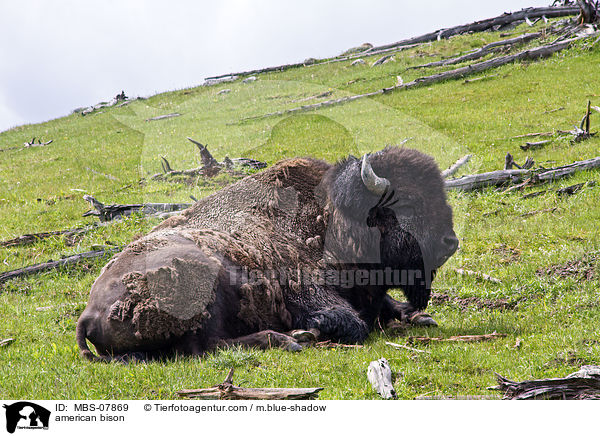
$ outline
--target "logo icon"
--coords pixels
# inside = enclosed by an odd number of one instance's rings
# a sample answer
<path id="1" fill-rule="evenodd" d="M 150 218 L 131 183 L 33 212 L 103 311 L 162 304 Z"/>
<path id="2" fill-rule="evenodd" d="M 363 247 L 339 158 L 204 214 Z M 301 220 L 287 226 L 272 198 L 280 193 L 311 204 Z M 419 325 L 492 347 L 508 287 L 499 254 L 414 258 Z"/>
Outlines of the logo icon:
<path id="1" fill-rule="evenodd" d="M 48 429 L 50 416 L 51 412 L 43 407 L 31 402 L 22 401 L 7 405 L 2 405 L 6 410 L 6 426 L 8 433 L 14 433 L 17 428 L 22 429 Z"/>

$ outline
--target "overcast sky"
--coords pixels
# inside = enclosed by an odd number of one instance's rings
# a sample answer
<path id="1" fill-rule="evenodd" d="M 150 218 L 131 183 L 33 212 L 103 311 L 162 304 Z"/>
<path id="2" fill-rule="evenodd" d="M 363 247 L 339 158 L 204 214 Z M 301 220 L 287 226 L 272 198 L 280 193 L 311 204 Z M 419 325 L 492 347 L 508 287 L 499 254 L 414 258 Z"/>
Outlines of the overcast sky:
<path id="1" fill-rule="evenodd" d="M 215 0 L 211 1 L 73 0 L 0 0 L 0 132 L 16 125 L 43 121 L 69 114 L 75 108 L 108 100 L 122 90 L 129 96 L 148 96 L 157 93 L 201 84 L 206 76 L 335 55 L 347 48 L 366 42 L 380 45 L 442 28 L 486 18 L 527 7 L 548 5 L 551 0 L 431 0 L 425 1 L 359 0 Z"/>

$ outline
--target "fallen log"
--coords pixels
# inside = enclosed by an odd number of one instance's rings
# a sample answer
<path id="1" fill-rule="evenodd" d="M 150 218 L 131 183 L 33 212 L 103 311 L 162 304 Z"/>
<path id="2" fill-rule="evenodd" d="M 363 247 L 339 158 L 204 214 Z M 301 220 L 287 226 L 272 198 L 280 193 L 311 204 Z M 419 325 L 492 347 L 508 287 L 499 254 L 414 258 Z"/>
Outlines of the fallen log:
<path id="1" fill-rule="evenodd" d="M 149 118 L 145 120 L 146 122 L 159 120 L 172 118 L 177 117 L 182 115 L 179 113 L 169 113 L 171 114 L 162 115 Z"/>
<path id="2" fill-rule="evenodd" d="M 66 237 L 72 237 L 89 231 L 97 226 L 97 224 L 88 226 L 63 230 L 30 234 L 25 234 L 9 240 L 0 241 L 0 247 L 13 247 L 30 245 L 53 236 L 63 235 Z"/>
<path id="3" fill-rule="evenodd" d="M 483 188 L 491 186 L 496 186 L 511 182 L 517 182 L 522 180 L 532 172 L 530 170 L 516 169 L 512 169 L 510 170 L 501 170 L 471 175 L 466 175 L 456 179 L 446 180 L 445 184 L 447 190 L 454 190 L 469 191 Z"/>
<path id="4" fill-rule="evenodd" d="M 529 49 L 515 54 L 494 58 L 488 60 L 428 76 L 418 78 L 406 83 L 399 84 L 367 93 L 354 95 L 289 109 L 282 110 L 257 116 L 242 118 L 240 122 L 257 119 L 262 119 L 270 117 L 286 115 L 348 103 L 365 98 L 373 97 L 400 90 L 405 90 L 452 79 L 462 78 L 510 63 L 518 61 L 529 60 L 536 60 L 542 58 L 548 57 L 555 53 L 565 49 L 575 42 L 594 36 L 600 32 L 593 33 L 550 44 Z"/>
<path id="5" fill-rule="evenodd" d="M 519 182 L 529 177 L 533 177 L 536 183 L 550 181 L 554 181 L 571 175 L 578 171 L 593 169 L 600 167 L 600 157 L 596 157 L 588 160 L 573 162 L 575 163 L 549 169 L 533 170 L 528 169 L 502 170 L 463 176 L 456 179 L 446 180 L 445 184 L 447 190 L 454 190 L 469 191 L 483 188 L 491 186 L 497 186 L 512 182 Z"/>
<path id="6" fill-rule="evenodd" d="M 531 142 L 526 142 L 525 145 L 520 145 L 520 147 L 523 151 L 539 149 L 552 142 L 551 140 L 545 140 L 541 141 Z"/>
<path id="7" fill-rule="evenodd" d="M 91 210 L 83 214 L 83 216 L 97 216 L 101 222 L 109 221 L 117 218 L 134 214 L 151 215 L 159 215 L 163 213 L 168 213 L 181 211 L 186 209 L 192 205 L 189 203 L 151 203 L 129 204 L 119 204 L 105 205 L 91 196 L 86 194 L 83 199 L 91 203 L 95 210 Z"/>
<path id="8" fill-rule="evenodd" d="M 384 357 L 378 360 L 370 362 L 367 371 L 367 378 L 377 393 L 384 399 L 396 399 L 397 397 L 392 381 L 392 371 L 387 360 Z"/>
<path id="9" fill-rule="evenodd" d="M 10 280 L 62 267 L 75 265 L 89 260 L 101 257 L 121 251 L 121 247 L 116 247 L 114 248 L 107 248 L 102 250 L 90 251 L 66 257 L 56 261 L 49 261 L 32 265 L 22 268 L 5 272 L 0 274 L 0 284 Z"/>
<path id="10" fill-rule="evenodd" d="M 581 367 L 579 371 L 568 375 L 563 378 L 555 378 L 531 380 L 519 382 L 512 381 L 496 373 L 498 385 L 488 388 L 503 391 L 503 399 L 520 400 L 528 400 L 543 399 L 550 400 L 554 399 L 561 400 L 583 400 L 600 399 L 600 366 L 587 365 Z"/>
<path id="11" fill-rule="evenodd" d="M 307 400 L 316 399 L 319 392 L 324 388 L 248 388 L 233 385 L 233 376 L 234 370 L 232 367 L 223 383 L 208 388 L 179 390 L 177 393 L 180 397 L 213 400 Z"/>
<path id="12" fill-rule="evenodd" d="M 465 54 L 448 59 L 441 60 L 425 64 L 407 67 L 406 70 L 452 65 L 472 60 L 476 60 L 489 54 L 503 46 L 521 44 L 529 42 L 542 36 L 541 31 L 536 33 L 531 33 L 500 41 L 496 41 L 485 45 L 478 49 Z"/>
<path id="13" fill-rule="evenodd" d="M 479 32 L 489 30 L 500 27 L 520 21 L 524 21 L 526 17 L 530 18 L 535 18 L 544 16 L 548 18 L 577 15 L 580 9 L 576 6 L 562 6 L 558 7 L 525 8 L 520 11 L 505 14 L 495 17 L 474 22 L 469 24 L 461 25 L 450 28 L 442 29 L 419 36 L 384 45 L 373 47 L 372 50 L 379 50 L 387 48 L 392 48 L 410 44 L 430 42 L 449 38 L 453 36 L 470 32 Z"/>
<path id="14" fill-rule="evenodd" d="M 485 341 L 508 336 L 505 334 L 500 334 L 496 332 L 492 332 L 494 333 L 479 335 L 468 335 L 452 336 L 448 338 L 436 337 L 421 337 L 409 336 L 408 339 L 409 343 L 419 343 L 442 342 L 478 342 Z"/>
<path id="15" fill-rule="evenodd" d="M 311 59 L 310 63 L 306 61 L 252 70 L 206 77 L 206 84 L 220 83 L 219 80 L 230 78 L 234 78 L 291 69 L 344 61 L 365 56 L 370 56 L 400 49 L 412 48 L 422 44 L 448 38 L 452 36 L 464 33 L 484 31 L 525 19 L 525 17 L 534 18 L 544 16 L 551 18 L 575 15 L 579 14 L 579 8 L 575 6 L 563 6 L 559 7 L 528 8 L 517 12 L 505 14 L 492 18 L 450 28 L 442 29 L 423 35 L 384 45 L 378 46 L 350 56 L 343 56 L 321 61 Z"/>

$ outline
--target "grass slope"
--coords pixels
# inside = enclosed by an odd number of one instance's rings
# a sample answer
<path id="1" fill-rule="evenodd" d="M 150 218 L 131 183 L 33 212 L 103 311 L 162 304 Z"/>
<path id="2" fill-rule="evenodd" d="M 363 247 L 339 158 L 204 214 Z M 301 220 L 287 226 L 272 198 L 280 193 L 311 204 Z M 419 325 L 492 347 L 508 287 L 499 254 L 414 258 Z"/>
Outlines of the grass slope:
<path id="1" fill-rule="evenodd" d="M 600 182 L 600 173 L 591 171 L 548 186 L 525 191 L 548 190 L 540 196 L 523 200 L 521 192 L 449 193 L 462 248 L 441 270 L 433 286 L 437 296 L 428 308 L 441 327 L 433 329 L 413 329 L 395 334 L 373 333 L 362 349 L 310 349 L 297 353 L 227 350 L 203 357 L 139 364 L 91 364 L 79 358 L 74 336 L 76 321 L 84 306 L 91 285 L 107 258 L 67 271 L 55 271 L 5 283 L 0 289 L 0 338 L 13 337 L 17 341 L 0 349 L 0 398 L 175 398 L 177 389 L 213 385 L 223 380 L 229 366 L 236 366 L 236 381 L 248 386 L 324 386 L 323 399 L 377 399 L 365 377 L 368 362 L 385 356 L 399 376 L 394 386 L 402 399 L 423 395 L 487 394 L 496 372 L 513 379 L 563 376 L 582 365 L 600 361 L 599 257 L 600 183 L 563 199 L 554 192 L 557 188 L 589 180 Z M 35 136 L 55 140 L 48 147 L 0 152 L 0 240 L 28 233 L 74 227 L 94 221 L 81 216 L 88 206 L 81 198 L 85 191 L 104 202 L 185 201 L 212 193 L 228 180 L 212 182 L 199 179 L 190 184 L 141 182 L 140 178 L 160 171 L 160 155 L 166 156 L 174 169 L 197 167 L 197 150 L 185 140 L 186 135 L 206 143 L 216 158 L 248 156 L 272 163 L 286 157 L 308 155 L 334 161 L 350 153 L 357 155 L 411 138 L 406 145 L 431 153 L 444 168 L 466 152 L 475 154 L 467 172 L 501 169 L 506 151 L 522 162 L 527 154 L 518 149 L 524 139 L 510 139 L 518 134 L 571 128 L 580 121 L 587 100 L 600 104 L 600 45 L 590 49 L 584 43 L 541 62 L 508 65 L 487 73 L 497 76 L 466 84 L 460 79 L 288 117 L 248 118 L 324 99 L 298 101 L 331 90 L 331 99 L 393 85 L 400 74 L 405 82 L 443 69 L 403 70 L 407 67 L 472 49 L 501 37 L 491 32 L 457 37 L 397 53 L 391 62 L 372 68 L 373 57 L 363 67 L 344 62 L 261 75 L 252 83 L 237 82 L 168 92 L 118 108 L 108 108 L 84 117 L 77 114 L 40 124 L 22 126 L 0 133 L 0 148 L 16 146 Z M 0 248 L 0 272 L 86 250 L 94 244 L 124 244 L 159 221 L 135 217 L 95 229 L 72 242 L 58 236 L 23 248 Z M 551 166 L 599 155 L 599 137 L 575 145 L 557 137 L 545 149 L 528 152 L 540 165 Z M 430 354 L 393 350 L 384 341 L 406 342 L 402 335 L 444 336 L 493 332 L 508 334 L 505 338 L 477 344 L 437 343 L 426 346 Z M 503 280 L 500 285 L 455 274 L 457 266 L 483 272 Z M 561 273 L 546 274 L 538 270 L 575 259 L 579 260 Z M 180 117 L 147 123 L 146 118 L 173 112 L 182 113 Z M 553 213 L 522 214 L 556 207 Z M 514 35 L 532 30 L 519 26 Z M 598 127 L 597 114 L 591 124 Z"/>

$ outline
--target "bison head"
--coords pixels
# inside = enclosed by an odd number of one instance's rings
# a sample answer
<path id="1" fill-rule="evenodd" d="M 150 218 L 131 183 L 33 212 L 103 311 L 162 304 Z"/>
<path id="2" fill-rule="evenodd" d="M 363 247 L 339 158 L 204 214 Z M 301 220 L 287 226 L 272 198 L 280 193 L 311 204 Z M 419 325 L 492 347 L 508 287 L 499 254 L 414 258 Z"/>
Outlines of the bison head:
<path id="1" fill-rule="evenodd" d="M 452 211 L 446 199 L 444 182 L 439 169 L 433 158 L 416 150 L 404 148 L 388 147 L 376 153 L 364 156 L 360 160 L 352 156 L 337 164 L 326 176 L 324 186 L 331 204 L 330 223 L 325 241 L 325 254 L 330 262 L 370 264 L 398 269 L 422 269 L 424 278 L 429 282 L 431 275 L 458 249 L 458 240 L 453 230 Z"/>

